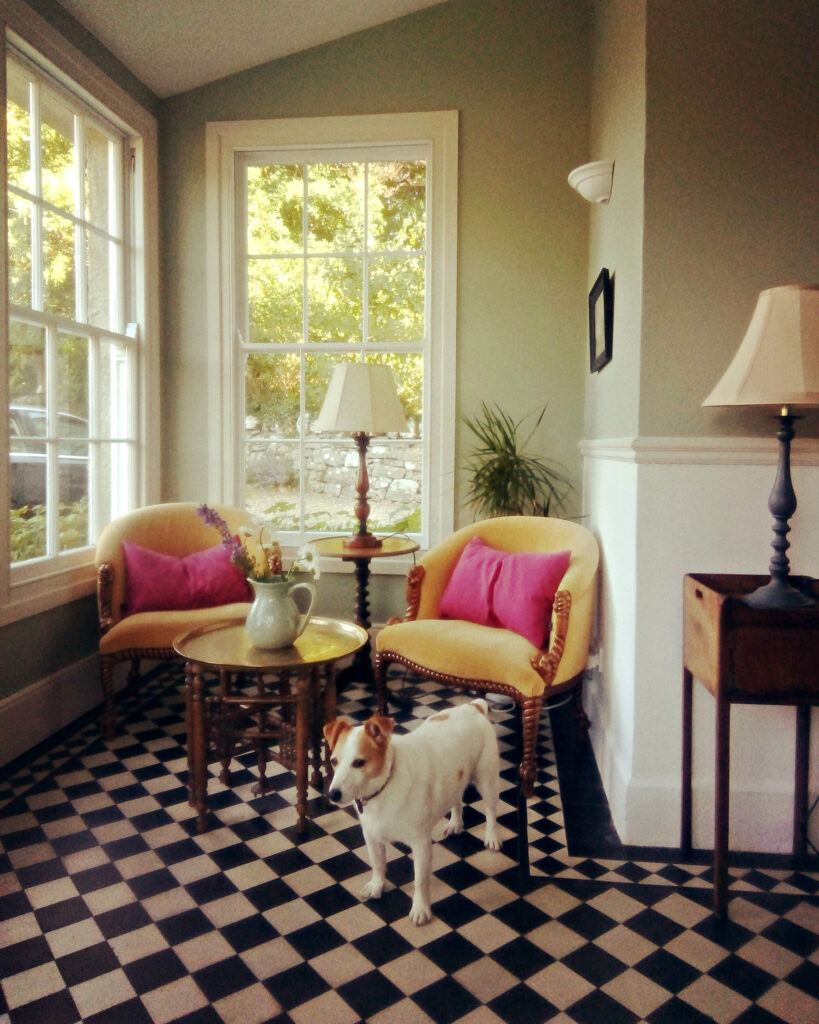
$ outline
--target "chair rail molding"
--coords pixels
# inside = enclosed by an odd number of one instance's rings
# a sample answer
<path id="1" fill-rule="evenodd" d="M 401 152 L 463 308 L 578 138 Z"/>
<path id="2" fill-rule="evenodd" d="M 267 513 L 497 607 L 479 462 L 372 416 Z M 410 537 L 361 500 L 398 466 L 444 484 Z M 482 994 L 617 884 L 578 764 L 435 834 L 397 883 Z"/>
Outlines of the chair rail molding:
<path id="1" fill-rule="evenodd" d="M 632 437 L 589 439 L 580 442 L 582 458 L 645 464 L 714 464 L 733 465 L 752 464 L 775 465 L 778 460 L 778 446 L 774 437 Z M 819 438 L 796 438 L 791 453 L 791 460 L 794 465 L 819 466 Z"/>

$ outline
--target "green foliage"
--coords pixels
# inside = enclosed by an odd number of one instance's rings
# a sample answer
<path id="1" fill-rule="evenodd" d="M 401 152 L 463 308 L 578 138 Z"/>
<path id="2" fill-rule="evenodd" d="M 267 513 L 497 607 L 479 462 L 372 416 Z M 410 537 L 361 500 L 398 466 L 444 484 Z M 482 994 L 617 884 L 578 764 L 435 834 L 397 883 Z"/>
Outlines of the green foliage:
<path id="1" fill-rule="evenodd" d="M 10 510 L 10 534 L 11 560 L 13 564 L 44 556 L 46 552 L 46 507 L 42 505 L 30 505 Z M 72 503 L 61 503 L 59 517 L 59 550 L 64 551 L 89 545 L 88 532 L 88 514 L 87 499 Z"/>
<path id="2" fill-rule="evenodd" d="M 505 515 L 549 515 L 553 501 L 559 509 L 571 488 L 570 482 L 565 475 L 544 459 L 524 453 L 524 449 L 543 420 L 546 408 L 541 410 L 531 431 L 522 442 L 517 435 L 525 416 L 516 421 L 496 405 L 492 408 L 482 402 L 480 415 L 473 419 L 464 416 L 464 422 L 478 442 L 468 460 L 470 482 L 467 500 L 479 514 L 491 517 Z"/>

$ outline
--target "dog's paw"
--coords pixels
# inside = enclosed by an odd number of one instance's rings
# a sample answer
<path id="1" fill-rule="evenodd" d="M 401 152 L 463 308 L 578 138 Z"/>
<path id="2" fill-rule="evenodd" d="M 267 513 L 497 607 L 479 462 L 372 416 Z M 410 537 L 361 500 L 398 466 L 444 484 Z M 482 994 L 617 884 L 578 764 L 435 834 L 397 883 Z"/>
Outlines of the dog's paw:
<path id="1" fill-rule="evenodd" d="M 383 884 L 380 884 L 370 879 L 363 887 L 360 891 L 360 898 L 364 901 L 372 899 L 377 899 L 381 897 L 383 889 Z"/>
<path id="2" fill-rule="evenodd" d="M 442 834 L 442 839 L 444 839 L 451 835 L 459 833 L 463 830 L 463 821 L 457 821 L 453 822 L 451 820 L 447 822 Z"/>
<path id="3" fill-rule="evenodd" d="M 487 831 L 484 844 L 487 849 L 495 851 L 500 850 L 502 845 L 497 833 L 493 830 L 492 832 Z"/>
<path id="4" fill-rule="evenodd" d="M 417 926 L 423 925 L 429 922 L 432 917 L 431 906 L 413 902 L 409 915 L 411 922 Z"/>

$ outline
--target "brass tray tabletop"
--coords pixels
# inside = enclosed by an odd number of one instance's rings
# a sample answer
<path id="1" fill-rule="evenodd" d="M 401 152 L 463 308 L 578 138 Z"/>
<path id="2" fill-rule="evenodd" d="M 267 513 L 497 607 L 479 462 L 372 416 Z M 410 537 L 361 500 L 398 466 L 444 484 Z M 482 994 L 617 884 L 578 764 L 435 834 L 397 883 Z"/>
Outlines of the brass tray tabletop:
<path id="1" fill-rule="evenodd" d="M 244 618 L 228 619 L 184 632 L 174 639 L 173 648 L 184 660 L 217 669 L 269 671 L 283 670 L 308 665 L 319 665 L 345 657 L 356 652 L 367 642 L 368 634 L 363 628 L 351 622 L 318 616 L 313 616 L 302 634 L 291 646 L 275 649 L 264 649 L 254 646 L 247 636 Z"/>

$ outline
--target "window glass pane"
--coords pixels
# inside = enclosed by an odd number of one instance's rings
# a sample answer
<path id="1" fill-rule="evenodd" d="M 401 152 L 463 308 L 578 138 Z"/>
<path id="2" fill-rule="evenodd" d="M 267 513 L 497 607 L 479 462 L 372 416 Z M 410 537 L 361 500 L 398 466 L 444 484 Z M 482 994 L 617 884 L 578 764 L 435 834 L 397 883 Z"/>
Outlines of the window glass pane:
<path id="1" fill-rule="evenodd" d="M 31 179 L 31 130 L 29 84 L 28 78 L 17 65 L 9 62 L 7 76 L 7 130 L 8 182 L 30 192 L 34 191 Z"/>
<path id="2" fill-rule="evenodd" d="M 304 390 L 305 394 L 305 408 L 308 427 L 305 431 L 305 435 L 314 433 L 312 425 L 321 410 L 334 367 L 338 364 L 349 361 L 350 356 L 346 353 L 323 352 L 319 349 L 311 348 L 304 358 L 305 368 Z"/>
<path id="3" fill-rule="evenodd" d="M 101 443 L 94 446 L 94 478 L 98 481 L 104 481 L 104 486 L 97 486 L 95 493 L 95 503 L 101 522 L 109 522 L 133 508 L 134 504 L 132 482 L 135 454 L 133 445 L 124 443 L 110 444 Z"/>
<path id="4" fill-rule="evenodd" d="M 397 394 L 402 406 L 409 430 L 402 437 L 420 438 L 422 433 L 423 387 L 423 357 L 420 353 L 383 353 L 368 357 L 368 362 L 388 364 L 392 371 Z"/>
<path id="5" fill-rule="evenodd" d="M 34 406 L 44 408 L 46 395 L 45 330 L 40 327 L 11 320 L 9 326 L 9 383 L 10 405 Z M 45 436 L 45 426 L 35 431 L 41 436 Z M 21 425 L 28 428 L 32 425 L 31 420 L 25 420 Z M 23 429 L 19 432 L 27 435 L 33 432 L 29 429 Z"/>
<path id="6" fill-rule="evenodd" d="M 255 255 L 301 252 L 303 247 L 303 232 L 304 196 L 303 169 L 300 165 L 274 165 L 248 168 L 248 194 L 247 198 L 248 224 L 248 254 Z"/>
<path id="7" fill-rule="evenodd" d="M 420 443 L 411 444 L 380 437 L 371 440 L 367 456 L 367 464 L 370 487 L 368 500 L 371 508 L 368 525 L 372 532 L 419 532 L 421 528 L 422 449 Z M 354 489 L 347 497 L 354 503 L 355 495 Z"/>
<path id="8" fill-rule="evenodd" d="M 40 96 L 42 197 L 48 202 L 72 214 L 76 211 L 75 143 L 74 138 L 75 117 L 72 111 L 61 99 L 45 87 L 40 87 Z"/>
<path id="9" fill-rule="evenodd" d="M 54 212 L 46 210 L 43 215 L 44 298 L 43 307 L 46 312 L 71 319 L 75 319 L 75 240 L 73 223 L 66 218 Z"/>
<path id="10" fill-rule="evenodd" d="M 308 262 L 308 338 L 310 342 L 323 341 L 360 342 L 362 338 L 363 308 L 363 259 L 356 257 L 338 257 L 334 258 L 311 258 Z"/>
<path id="11" fill-rule="evenodd" d="M 259 442 L 275 437 L 292 439 L 299 437 L 300 413 L 301 360 L 298 353 L 278 354 L 254 354 L 247 356 L 245 380 L 245 426 L 247 437 Z"/>
<path id="12" fill-rule="evenodd" d="M 303 331 L 303 259 L 250 259 L 248 267 L 248 293 L 250 341 L 254 343 L 289 343 L 301 341 Z"/>
<path id="13" fill-rule="evenodd" d="M 46 553 L 46 513 L 44 505 L 38 505 L 35 509 L 25 506 L 10 509 L 10 560 L 12 564 L 23 562 L 31 559 L 43 557 Z"/>
<path id="14" fill-rule="evenodd" d="M 87 337 L 60 334 L 58 341 L 57 362 L 57 396 L 59 435 L 63 437 L 88 437 L 89 393 L 89 342 Z"/>
<path id="15" fill-rule="evenodd" d="M 101 132 L 94 125 L 88 124 L 85 128 L 85 158 L 84 177 L 85 199 L 85 218 L 94 225 L 107 231 L 115 232 L 116 226 L 113 222 L 113 198 L 110 194 L 113 182 L 111 171 L 113 161 L 117 155 L 117 147 Z"/>
<path id="16" fill-rule="evenodd" d="M 426 163 L 422 161 L 397 161 L 393 162 L 374 162 L 369 164 L 368 201 L 369 244 L 371 248 L 383 250 L 423 250 L 425 245 L 426 221 Z"/>
<path id="17" fill-rule="evenodd" d="M 335 163 L 331 164 L 313 164 L 309 166 L 308 187 L 308 219 L 309 225 L 308 248 L 309 252 L 336 252 L 348 250 L 359 250 L 363 247 L 364 227 L 364 165 L 357 163 Z"/>
<path id="18" fill-rule="evenodd" d="M 112 299 L 117 293 L 117 272 L 120 247 L 116 244 L 92 231 L 85 229 L 86 271 L 84 275 L 86 312 L 85 317 L 88 323 L 108 329 L 115 329 L 119 326 L 113 319 L 117 312 L 112 307 Z"/>
<path id="19" fill-rule="evenodd" d="M 60 498 L 58 519 L 59 531 L 59 551 L 66 551 L 90 545 L 87 491 L 87 456 L 70 456 L 66 457 L 60 456 Z"/>
<path id="20" fill-rule="evenodd" d="M 31 254 L 32 204 L 14 195 L 8 196 L 8 285 L 10 302 L 31 308 L 32 304 L 32 258 Z"/>
<path id="21" fill-rule="evenodd" d="M 299 522 L 300 452 L 298 443 L 292 441 L 248 438 L 246 443 L 245 502 L 249 511 L 271 516 L 273 531 L 280 532 L 298 530 Z"/>
<path id="22" fill-rule="evenodd" d="M 94 397 L 99 419 L 99 437 L 103 439 L 126 439 L 132 437 L 129 396 L 129 383 L 133 359 L 124 344 L 103 341 L 100 345 L 99 363 Z M 120 480 L 119 486 L 124 486 Z"/>
<path id="23" fill-rule="evenodd" d="M 369 341 L 396 342 L 421 341 L 424 336 L 425 297 L 424 257 L 385 257 L 372 258 L 369 267 Z"/>

